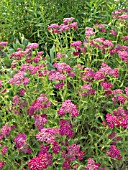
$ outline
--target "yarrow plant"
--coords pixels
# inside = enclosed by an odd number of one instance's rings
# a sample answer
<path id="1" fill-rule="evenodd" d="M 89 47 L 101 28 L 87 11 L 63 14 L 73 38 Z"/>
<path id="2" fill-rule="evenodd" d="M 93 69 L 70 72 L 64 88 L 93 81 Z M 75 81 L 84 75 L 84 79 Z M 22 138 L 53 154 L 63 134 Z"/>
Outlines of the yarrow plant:
<path id="1" fill-rule="evenodd" d="M 128 166 L 128 161 L 127 147 L 128 140 L 127 136 L 128 124 L 128 83 L 127 79 L 128 71 L 128 60 L 127 31 L 126 27 L 127 23 L 127 9 L 123 8 L 112 13 L 111 23 L 105 24 L 96 23 L 91 27 L 85 27 L 83 36 L 83 40 L 77 40 L 74 35 L 78 30 L 78 23 L 74 21 L 74 17 L 68 18 L 64 18 L 62 24 L 54 23 L 47 27 L 54 43 L 53 47 L 49 50 L 40 51 L 39 43 L 31 43 L 12 51 L 7 42 L 0 42 L 0 48 L 5 57 L 2 56 L 0 62 L 1 66 L 0 75 L 0 157 L 0 169 L 7 170 L 11 169 L 32 170 L 41 170 L 45 169 L 49 170 L 53 169 L 57 170 L 103 170 L 114 169 L 119 170 L 121 169 L 126 170 Z M 10 65 L 6 65 L 9 61 Z"/>

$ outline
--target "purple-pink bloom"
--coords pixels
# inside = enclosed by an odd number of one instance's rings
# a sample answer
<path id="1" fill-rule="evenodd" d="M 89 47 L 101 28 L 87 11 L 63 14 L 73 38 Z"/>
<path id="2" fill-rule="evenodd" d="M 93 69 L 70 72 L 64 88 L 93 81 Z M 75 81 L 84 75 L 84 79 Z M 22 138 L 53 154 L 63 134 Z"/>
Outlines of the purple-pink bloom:
<path id="1" fill-rule="evenodd" d="M 71 22 L 76 18 L 70 17 L 72 18 L 64 18 L 63 21 L 64 24 L 69 24 L 69 22 Z"/>
<path id="2" fill-rule="evenodd" d="M 8 150 L 7 146 L 3 146 L 2 151 L 1 149 L 2 155 L 5 155 L 6 154 Z"/>
<path id="3" fill-rule="evenodd" d="M 60 124 L 59 134 L 62 136 L 68 136 L 66 137 L 72 138 L 74 135 L 72 128 L 72 126 L 70 120 L 62 120 L 58 123 Z"/>
<path id="4" fill-rule="evenodd" d="M 85 169 L 86 170 L 99 170 L 100 164 L 96 164 L 94 160 L 91 158 L 89 158 L 88 161 L 88 163 Z"/>
<path id="5" fill-rule="evenodd" d="M 41 114 L 43 115 L 34 115 L 35 126 L 37 127 L 39 131 L 44 128 L 44 124 L 48 123 L 47 122 L 47 115 L 45 114 Z"/>
<path id="6" fill-rule="evenodd" d="M 9 136 L 12 129 L 17 128 L 15 126 L 11 126 L 7 124 L 5 124 L 1 129 L 1 134 L 4 138 L 5 137 Z"/>
<path id="7" fill-rule="evenodd" d="M 59 153 L 61 148 L 58 143 L 59 142 L 54 142 L 52 145 L 52 151 L 54 154 L 58 154 Z"/>
<path id="8" fill-rule="evenodd" d="M 84 155 L 84 151 L 83 153 L 80 149 L 80 145 L 72 144 L 71 146 L 67 146 L 66 150 L 68 151 L 64 152 L 63 152 L 62 156 L 66 161 L 68 159 L 70 162 L 75 161 L 77 159 L 82 160 L 82 159 Z"/>
<path id="9" fill-rule="evenodd" d="M 57 89 L 62 89 L 65 84 L 62 82 L 55 85 L 56 90 Z"/>
<path id="10" fill-rule="evenodd" d="M 64 63 L 55 63 L 54 65 L 53 63 L 53 68 L 54 66 L 57 70 L 57 71 L 61 72 L 61 73 L 65 71 L 66 72 L 70 72 L 72 69 L 68 64 Z"/>
<path id="11" fill-rule="evenodd" d="M 28 165 L 29 169 L 32 170 L 43 170 L 47 168 L 47 167 L 52 165 L 52 155 L 49 153 L 43 153 L 45 154 L 40 154 L 40 155 L 35 157 L 30 160 L 29 159 Z"/>
<path id="12" fill-rule="evenodd" d="M 60 116 L 64 116 L 67 112 L 68 113 L 72 116 L 70 117 L 76 117 L 80 114 L 79 113 L 77 109 L 76 105 L 75 105 L 70 101 L 72 100 L 65 100 L 67 101 L 63 102 L 61 107 L 58 111 L 58 113 Z"/>
<path id="13" fill-rule="evenodd" d="M 54 71 L 50 71 L 49 76 L 49 80 L 55 81 L 54 80 L 56 81 L 57 80 L 65 80 L 66 78 L 66 76 L 58 71 L 52 70 Z"/>
<path id="14" fill-rule="evenodd" d="M 2 169 L 6 163 L 7 162 L 2 161 L 2 163 L 0 160 L 0 170 L 2 170 Z"/>
<path id="15" fill-rule="evenodd" d="M 34 49 L 38 48 L 39 44 L 35 43 L 30 43 L 32 44 L 28 44 L 26 48 L 29 49 Z"/>
<path id="16" fill-rule="evenodd" d="M 123 159 L 122 158 L 121 154 L 120 153 L 120 149 L 119 151 L 115 145 L 111 145 L 110 148 L 110 150 L 107 150 L 106 153 L 109 157 L 119 160 Z"/>
<path id="17" fill-rule="evenodd" d="M 41 129 L 41 130 L 36 136 L 37 140 L 43 142 L 47 142 L 45 143 L 51 144 L 55 142 L 55 135 L 59 133 L 57 128 L 45 128 Z"/>

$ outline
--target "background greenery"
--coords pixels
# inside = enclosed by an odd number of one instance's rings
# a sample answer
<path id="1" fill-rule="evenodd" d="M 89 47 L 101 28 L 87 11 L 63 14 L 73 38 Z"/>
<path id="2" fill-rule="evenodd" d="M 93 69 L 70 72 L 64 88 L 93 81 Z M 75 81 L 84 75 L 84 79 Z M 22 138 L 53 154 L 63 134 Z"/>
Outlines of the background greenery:
<path id="1" fill-rule="evenodd" d="M 76 39 L 82 39 L 83 33 L 84 35 L 84 29 L 82 29 L 86 26 L 91 26 L 96 23 L 109 23 L 111 20 L 111 12 L 119 8 L 126 7 L 127 5 L 127 0 L 108 0 L 54 0 L 1 0 L 0 3 L 0 39 L 3 41 L 9 41 L 10 44 L 16 40 L 16 39 L 20 39 L 21 35 L 22 35 L 31 42 L 37 42 L 41 45 L 43 45 L 43 46 L 48 44 L 48 46 L 52 43 L 49 37 L 50 36 L 47 30 L 47 26 L 52 23 L 57 23 L 61 24 L 63 19 L 64 18 L 69 17 L 73 17 L 76 19 L 74 20 L 78 22 L 79 29 L 76 36 Z"/>

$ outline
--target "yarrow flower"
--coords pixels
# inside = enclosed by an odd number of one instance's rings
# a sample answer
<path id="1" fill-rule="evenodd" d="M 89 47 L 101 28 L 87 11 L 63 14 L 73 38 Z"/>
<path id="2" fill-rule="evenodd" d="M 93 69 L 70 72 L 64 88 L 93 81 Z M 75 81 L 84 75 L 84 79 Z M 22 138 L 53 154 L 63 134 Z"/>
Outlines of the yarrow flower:
<path id="1" fill-rule="evenodd" d="M 25 87 L 29 82 L 29 78 L 25 77 L 25 72 L 21 71 L 18 72 L 18 73 L 13 76 L 14 77 L 10 79 L 9 82 L 9 83 L 13 85 L 16 85 L 21 86 L 19 85 L 24 84 Z"/>
<path id="2" fill-rule="evenodd" d="M 28 165 L 29 169 L 32 170 L 43 170 L 47 168 L 47 167 L 52 165 L 52 155 L 49 153 L 43 153 L 45 154 L 40 154 L 40 155 L 35 157 L 30 160 L 29 159 Z"/>
<path id="3" fill-rule="evenodd" d="M 42 109 L 50 107 L 51 103 L 51 102 L 48 101 L 48 99 L 45 94 L 40 94 L 40 98 L 39 96 L 30 106 L 27 111 L 28 114 L 30 115 L 34 115 L 36 111 L 37 112 L 40 112 Z"/>
<path id="4" fill-rule="evenodd" d="M 55 88 L 58 89 L 62 89 L 65 84 L 62 82 L 63 83 L 59 83 L 55 85 Z"/>
<path id="5" fill-rule="evenodd" d="M 66 73 L 67 71 L 67 73 L 71 71 L 72 69 L 68 64 L 64 63 L 56 63 L 52 65 L 54 66 L 53 67 L 57 68 L 57 71 L 61 72 L 61 73 L 65 71 Z"/>
<path id="6" fill-rule="evenodd" d="M 59 153 L 61 148 L 58 143 L 59 142 L 54 142 L 52 145 L 52 151 L 54 154 L 58 154 Z"/>
<path id="7" fill-rule="evenodd" d="M 5 155 L 6 154 L 8 150 L 7 146 L 3 146 L 2 151 L 1 149 L 2 155 Z"/>
<path id="8" fill-rule="evenodd" d="M 32 44 L 28 44 L 26 48 L 29 49 L 34 49 L 38 48 L 39 44 L 35 43 L 30 43 Z"/>
<path id="9" fill-rule="evenodd" d="M 113 86 L 113 84 L 109 83 L 111 82 L 105 81 L 107 82 L 103 81 L 99 84 L 103 87 L 104 90 L 108 90 L 112 88 Z"/>
<path id="10" fill-rule="evenodd" d="M 99 170 L 100 166 L 100 164 L 95 163 L 95 161 L 91 158 L 88 159 L 88 164 L 85 169 L 86 170 Z M 105 170 L 102 166 L 101 170 Z"/>
<path id="11" fill-rule="evenodd" d="M 59 133 L 61 136 L 65 136 L 64 135 L 70 138 L 72 138 L 74 135 L 72 128 L 72 126 L 70 120 L 62 120 L 58 123 L 60 124 Z"/>
<path id="12" fill-rule="evenodd" d="M 76 105 L 75 105 L 70 101 L 72 100 L 65 100 L 67 101 L 63 102 L 61 107 L 58 111 L 58 113 L 60 116 L 64 116 L 67 112 L 68 113 L 72 116 L 70 117 L 76 117 L 80 114 L 79 113 L 77 109 Z"/>
<path id="13" fill-rule="evenodd" d="M 5 166 L 6 162 L 2 161 L 2 163 L 0 160 L 0 170 L 3 170 L 1 169 Z"/>
<path id="14" fill-rule="evenodd" d="M 7 124 L 3 125 L 5 126 L 2 126 L 0 135 L 1 137 L 1 138 L 10 136 L 10 134 L 11 130 L 17 128 L 15 126 L 11 126 Z"/>
<path id="15" fill-rule="evenodd" d="M 64 24 L 69 24 L 69 22 L 71 22 L 76 18 L 70 17 L 72 18 L 64 18 L 63 21 Z"/>
<path id="16" fill-rule="evenodd" d="M 96 34 L 93 30 L 93 28 L 87 27 L 85 28 L 85 32 L 86 30 L 85 34 L 87 38 Z"/>
<path id="17" fill-rule="evenodd" d="M 62 74 L 58 71 L 50 71 L 49 76 L 49 80 L 55 81 L 60 80 L 65 80 L 66 78 L 67 77 L 63 74 Z"/>
<path id="18" fill-rule="evenodd" d="M 115 145 L 111 145 L 110 148 L 110 150 L 107 150 L 106 153 L 109 157 L 119 160 L 123 159 L 122 158 L 121 154 L 120 153 L 120 149 L 119 151 Z"/>
<path id="19" fill-rule="evenodd" d="M 55 142 L 55 137 L 59 132 L 57 128 L 45 128 L 41 129 L 41 130 L 36 136 L 37 140 L 43 142 L 47 142 L 45 143 L 51 144 Z"/>
<path id="20" fill-rule="evenodd" d="M 37 127 L 39 131 L 44 128 L 44 124 L 48 123 L 47 122 L 47 115 L 45 114 L 41 114 L 43 115 L 34 115 L 35 126 Z"/>
<path id="21" fill-rule="evenodd" d="M 22 152 L 30 154 L 32 152 L 31 148 L 28 147 L 27 143 L 26 139 L 27 141 L 27 139 L 25 134 L 19 134 L 14 138 L 14 142 L 16 143 L 16 148 L 21 152 Z"/>
<path id="22" fill-rule="evenodd" d="M 67 146 L 66 151 L 65 150 L 62 152 L 62 156 L 64 159 L 69 161 L 72 162 L 76 160 L 78 158 L 80 162 L 83 158 L 84 154 L 84 152 L 80 150 L 80 145 L 72 144 L 71 146 Z"/>

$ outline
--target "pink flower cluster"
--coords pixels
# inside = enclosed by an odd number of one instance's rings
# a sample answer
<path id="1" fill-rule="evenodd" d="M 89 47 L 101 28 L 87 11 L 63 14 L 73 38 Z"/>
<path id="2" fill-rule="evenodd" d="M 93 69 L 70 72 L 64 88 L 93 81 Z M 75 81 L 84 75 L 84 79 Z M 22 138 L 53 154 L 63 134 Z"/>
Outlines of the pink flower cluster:
<path id="1" fill-rule="evenodd" d="M 65 84 L 62 82 L 61 83 L 57 83 L 55 86 L 56 89 L 62 89 Z"/>
<path id="2" fill-rule="evenodd" d="M 2 170 L 2 169 L 6 163 L 7 162 L 2 161 L 2 163 L 0 160 L 0 170 Z"/>
<path id="3" fill-rule="evenodd" d="M 32 152 L 31 148 L 29 148 L 26 140 L 26 135 L 24 134 L 19 134 L 14 138 L 14 142 L 16 143 L 16 148 L 18 148 L 19 152 L 24 152 L 26 154 L 31 154 Z"/>
<path id="4" fill-rule="evenodd" d="M 111 145 L 110 148 L 110 150 L 107 150 L 106 153 L 108 156 L 114 159 L 121 160 L 122 158 L 122 157 L 120 153 L 120 149 L 119 151 L 115 145 Z"/>
<path id="5" fill-rule="evenodd" d="M 51 70 L 49 74 L 49 80 L 56 81 L 61 80 L 65 80 L 66 78 L 66 76 L 58 71 L 52 70 Z"/>
<path id="6" fill-rule="evenodd" d="M 39 44 L 35 43 L 32 43 L 28 44 L 26 48 L 29 49 L 35 49 L 39 47 Z"/>
<path id="7" fill-rule="evenodd" d="M 85 169 L 86 170 L 99 170 L 100 166 L 100 164 L 95 163 L 95 161 L 91 158 L 88 159 L 88 164 Z M 102 166 L 101 170 L 105 170 Z"/>
<path id="8" fill-rule="evenodd" d="M 90 45 L 100 49 L 103 53 L 104 53 L 109 50 L 110 52 L 112 49 L 112 48 L 114 45 L 111 40 L 105 40 L 105 38 L 101 38 L 103 37 L 99 38 L 96 38 L 90 41 Z"/>
<path id="9" fill-rule="evenodd" d="M 114 104 L 120 103 L 120 104 L 124 105 L 126 101 L 128 101 L 127 93 L 126 89 L 127 91 L 126 87 L 124 91 L 126 92 L 126 96 L 124 93 L 123 95 L 123 90 L 121 89 L 112 90 L 111 93 L 113 95 L 112 99 Z"/>
<path id="10" fill-rule="evenodd" d="M 21 71 L 18 72 L 18 73 L 13 76 L 14 77 L 10 79 L 9 82 L 10 84 L 14 85 L 18 85 L 19 86 L 23 84 L 25 87 L 29 82 L 29 78 L 25 77 L 25 72 Z"/>
<path id="11" fill-rule="evenodd" d="M 86 37 L 87 38 L 91 36 L 94 36 L 96 33 L 92 30 L 94 29 L 90 27 L 86 27 L 85 29 L 85 33 Z"/>
<path id="12" fill-rule="evenodd" d="M 47 167 L 52 165 L 52 155 L 51 154 L 47 152 L 48 153 L 41 154 L 35 157 L 30 160 L 29 159 L 28 165 L 29 169 L 32 170 L 43 170 L 47 168 Z"/>
<path id="13" fill-rule="evenodd" d="M 80 92 L 82 90 L 83 91 L 87 91 L 85 92 L 80 93 L 80 96 L 84 96 L 85 97 L 90 95 L 94 95 L 96 92 L 96 90 L 93 90 L 91 86 L 91 84 L 85 84 L 81 87 Z"/>
<path id="14" fill-rule="evenodd" d="M 70 18 L 64 18 L 63 20 L 63 24 L 60 25 L 56 24 L 52 24 L 48 26 L 48 30 L 52 33 L 57 33 L 58 34 L 62 33 L 71 29 L 75 29 L 74 30 L 78 29 L 77 22 L 73 22 L 73 23 L 71 22 L 75 19 L 72 17 Z"/>
<path id="15" fill-rule="evenodd" d="M 128 12 L 126 8 L 122 8 L 122 9 L 112 12 L 112 17 L 118 19 L 124 20 L 128 20 L 128 13 L 126 12 Z"/>
<path id="16" fill-rule="evenodd" d="M 0 42 L 0 50 L 1 50 L 5 47 L 7 46 L 8 42 Z"/>
<path id="17" fill-rule="evenodd" d="M 37 140 L 42 142 L 46 142 L 47 144 L 51 144 L 55 142 L 55 137 L 58 133 L 59 135 L 59 130 L 56 128 L 45 128 L 41 129 L 41 130 L 36 136 Z"/>
<path id="18" fill-rule="evenodd" d="M 103 80 L 109 75 L 110 76 L 114 76 L 112 77 L 118 78 L 118 69 L 116 68 L 113 69 L 104 62 L 101 64 L 101 65 L 100 69 L 98 71 L 94 72 L 95 71 L 91 68 L 86 68 L 85 67 L 84 72 L 81 73 L 82 77 L 83 82 L 84 81 L 93 82 L 93 80 L 100 80 L 104 79 Z M 104 85 L 103 84 L 105 85 L 107 83 L 108 85 L 107 81 L 105 84 L 105 82 L 100 84 Z M 109 82 L 109 85 L 110 86 L 113 86 L 111 85 L 110 84 Z"/>
<path id="19" fill-rule="evenodd" d="M 45 114 L 41 114 L 43 115 L 34 115 L 35 126 L 37 127 L 39 131 L 44 128 L 44 124 L 48 123 L 47 122 L 47 115 Z"/>
<path id="20" fill-rule="evenodd" d="M 76 41 L 72 43 L 71 42 L 70 46 L 75 48 L 75 51 L 73 53 L 74 56 L 79 56 L 81 51 L 84 55 L 86 52 L 85 47 L 82 47 L 83 43 L 80 41 Z"/>
<path id="21" fill-rule="evenodd" d="M 113 86 L 114 85 L 107 81 L 103 81 L 99 84 L 103 87 L 104 90 L 110 90 Z"/>
<path id="22" fill-rule="evenodd" d="M 2 155 L 5 155 L 6 154 L 8 150 L 7 146 L 3 146 L 1 151 Z"/>
<path id="23" fill-rule="evenodd" d="M 17 128 L 15 126 L 11 126 L 7 124 L 3 125 L 5 126 L 2 126 L 0 134 L 0 140 L 1 140 L 5 137 L 11 136 L 10 135 L 11 130 Z"/>
<path id="24" fill-rule="evenodd" d="M 35 66 L 31 64 L 23 64 L 20 69 L 20 71 L 25 72 L 30 71 L 28 72 L 32 75 L 37 74 L 43 67 L 44 69 L 44 65 L 42 64 Z"/>
<path id="25" fill-rule="evenodd" d="M 41 109 L 42 111 L 42 109 L 50 107 L 51 103 L 51 102 L 48 101 L 48 99 L 45 94 L 40 94 L 40 98 L 39 96 L 31 105 L 27 110 L 27 113 L 30 115 L 34 115 L 36 111 L 37 112 L 40 112 Z"/>
<path id="26" fill-rule="evenodd" d="M 118 78 L 118 69 L 116 68 L 113 69 L 104 62 L 101 64 L 101 66 L 98 73 L 100 73 L 104 75 L 105 76 L 109 75 L 114 77 L 117 78 Z"/>
<path id="27" fill-rule="evenodd" d="M 128 64 L 128 46 L 122 46 L 122 48 L 120 47 L 119 51 L 117 48 L 116 52 L 117 50 L 117 53 L 122 60 L 125 61 L 126 64 Z"/>
<path id="28" fill-rule="evenodd" d="M 17 95 L 15 95 L 12 100 L 13 102 L 11 109 L 12 110 L 13 110 L 15 114 L 21 115 L 22 109 L 26 107 L 27 105 L 27 101 L 26 100 L 22 100 L 22 98 L 21 98 Z"/>
<path id="29" fill-rule="evenodd" d="M 29 59 L 31 55 L 32 57 L 32 50 L 30 49 L 26 49 L 24 52 L 22 48 L 18 48 L 16 52 L 14 52 L 10 55 L 10 59 L 15 58 L 17 60 L 21 60 L 25 55 L 27 59 L 27 56 Z"/>
<path id="30" fill-rule="evenodd" d="M 74 135 L 72 128 L 72 126 L 70 120 L 62 120 L 58 123 L 60 124 L 59 133 L 61 136 L 65 136 L 64 135 L 70 138 L 72 138 Z"/>
<path id="31" fill-rule="evenodd" d="M 54 142 L 52 145 L 52 151 L 54 154 L 58 154 L 59 153 L 61 148 L 59 144 L 57 143 L 59 142 Z"/>
<path id="32" fill-rule="evenodd" d="M 128 114 L 127 113 L 128 111 L 123 109 L 124 108 L 119 107 L 116 111 L 113 112 L 114 115 L 112 115 L 108 113 L 106 116 L 106 120 L 108 124 L 109 128 L 119 127 L 122 126 L 124 128 L 128 128 Z"/>
<path id="33" fill-rule="evenodd" d="M 54 65 L 53 63 L 53 68 L 54 66 L 57 70 L 58 71 L 61 73 L 65 72 L 69 73 L 72 69 L 68 64 L 64 63 L 55 63 Z"/>
<path id="34" fill-rule="evenodd" d="M 71 146 L 67 146 L 66 150 L 63 150 L 62 153 L 62 158 L 64 158 L 63 169 L 66 170 L 71 168 L 71 162 L 75 161 L 77 158 L 80 162 L 83 158 L 84 154 L 84 152 L 80 150 L 80 145 L 72 144 Z"/>
<path id="35" fill-rule="evenodd" d="M 105 29 L 106 25 L 107 24 L 95 24 L 94 26 L 99 29 L 100 32 L 106 32 L 106 27 Z"/>
<path id="36" fill-rule="evenodd" d="M 68 113 L 72 116 L 70 117 L 76 117 L 80 114 L 79 113 L 77 109 L 76 105 L 75 105 L 70 101 L 72 100 L 65 100 L 67 101 L 63 102 L 61 107 L 58 111 L 58 114 L 61 116 L 65 116 L 66 113 Z"/>

